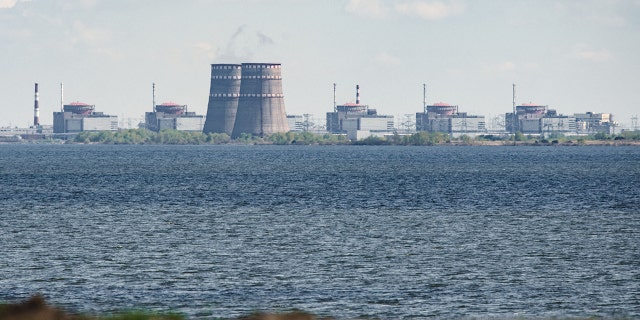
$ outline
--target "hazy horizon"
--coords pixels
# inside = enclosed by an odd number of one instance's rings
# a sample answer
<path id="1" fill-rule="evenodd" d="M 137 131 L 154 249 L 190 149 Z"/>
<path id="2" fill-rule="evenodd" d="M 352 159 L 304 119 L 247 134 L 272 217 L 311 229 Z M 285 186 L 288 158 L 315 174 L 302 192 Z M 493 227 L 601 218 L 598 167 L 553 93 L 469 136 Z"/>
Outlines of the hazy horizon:
<path id="1" fill-rule="evenodd" d="M 0 126 L 29 126 L 33 121 L 33 83 L 39 83 L 41 124 L 52 124 L 52 113 L 60 108 L 60 82 L 64 83 L 64 103 L 80 101 L 96 105 L 96 110 L 126 118 L 140 118 L 152 108 L 152 83 L 156 82 L 156 103 L 172 101 L 188 105 L 190 111 L 206 115 L 210 78 L 210 63 L 281 62 L 287 114 L 312 113 L 317 119 L 333 109 L 333 83 L 337 83 L 337 103 L 355 101 L 355 85 L 360 84 L 362 102 L 384 114 L 396 115 L 413 114 L 422 110 L 423 82 L 428 86 L 427 103 L 443 102 L 458 105 L 460 111 L 490 117 L 511 111 L 512 83 L 517 83 L 517 103 L 540 103 L 567 115 L 589 111 L 613 113 L 616 121 L 628 127 L 632 117 L 640 113 L 636 103 L 640 98 L 640 4 L 639 0 L 496 1 L 484 2 L 464 0 L 346 0 L 324 1 L 298 0 L 189 0 L 183 1 L 67 0 L 0 0 L 0 41 L 3 47 L 0 65 Z"/>

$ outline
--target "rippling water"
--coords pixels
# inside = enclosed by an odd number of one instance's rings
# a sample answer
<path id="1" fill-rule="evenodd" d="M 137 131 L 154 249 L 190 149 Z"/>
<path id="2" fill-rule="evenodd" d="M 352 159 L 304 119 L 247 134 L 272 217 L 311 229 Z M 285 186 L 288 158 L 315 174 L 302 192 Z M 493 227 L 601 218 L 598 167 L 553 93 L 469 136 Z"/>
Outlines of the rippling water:
<path id="1" fill-rule="evenodd" d="M 386 147 L 328 146 L 196 146 L 0 145 L 0 300 L 13 301 L 40 292 L 52 302 L 76 311 L 102 313 L 131 308 L 181 312 L 194 319 L 237 316 L 256 310 L 280 311 L 295 308 L 342 319 L 361 317 L 383 319 L 497 317 L 640 317 L 640 147 Z"/>

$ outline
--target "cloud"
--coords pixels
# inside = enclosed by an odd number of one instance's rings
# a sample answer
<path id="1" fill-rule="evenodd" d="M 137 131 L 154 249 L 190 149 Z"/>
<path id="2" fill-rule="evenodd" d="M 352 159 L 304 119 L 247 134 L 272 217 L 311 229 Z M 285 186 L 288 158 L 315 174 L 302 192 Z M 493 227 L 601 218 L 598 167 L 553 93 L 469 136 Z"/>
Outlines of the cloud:
<path id="1" fill-rule="evenodd" d="M 10 9 L 14 7 L 15 7 L 18 2 L 29 2 L 32 0 L 0 0 L 0 9 Z"/>
<path id="2" fill-rule="evenodd" d="M 582 61 L 591 62 L 603 62 L 611 60 L 613 58 L 613 54 L 609 50 L 605 49 L 598 50 L 591 47 L 585 44 L 581 43 L 573 46 L 572 50 L 568 52 L 566 56 L 571 59 Z"/>
<path id="3" fill-rule="evenodd" d="M 612 54 L 607 50 L 588 50 L 584 49 L 586 50 L 580 50 L 576 52 L 576 55 L 579 59 L 592 62 L 601 62 L 610 60 L 612 58 Z"/>
<path id="4" fill-rule="evenodd" d="M 386 52 L 383 52 L 375 56 L 373 60 L 378 63 L 386 65 L 391 65 L 396 66 L 401 64 L 401 59 L 395 56 L 390 55 Z"/>
<path id="5" fill-rule="evenodd" d="M 89 51 L 90 52 L 113 59 L 121 59 L 124 55 L 120 50 L 116 49 L 110 45 L 111 43 L 112 35 L 110 31 L 106 29 L 94 28 L 87 25 L 80 21 L 75 21 L 69 31 L 67 31 L 65 39 L 67 40 L 71 47 Z"/>
<path id="6" fill-rule="evenodd" d="M 193 45 L 198 56 L 205 56 L 209 61 L 214 60 L 217 56 L 219 49 L 214 46 L 214 45 L 207 42 L 199 42 Z"/>
<path id="7" fill-rule="evenodd" d="M 417 1 L 407 1 L 396 4 L 394 8 L 400 14 L 411 16 L 416 16 L 426 20 L 441 20 L 449 17 L 458 15 L 464 12 L 466 8 L 463 4 L 457 2 L 429 1 Z"/>
<path id="8" fill-rule="evenodd" d="M 349 1 L 345 8 L 347 12 L 353 13 L 358 15 L 370 17 L 375 18 L 381 18 L 387 16 L 388 9 L 384 2 L 380 0 L 349 0 Z"/>
<path id="9" fill-rule="evenodd" d="M 517 64 L 512 61 L 505 61 L 500 63 L 489 65 L 484 65 L 482 70 L 486 73 L 491 73 L 491 74 L 508 72 L 513 71 L 516 69 L 516 65 Z"/>
<path id="10" fill-rule="evenodd" d="M 88 27 L 83 23 L 79 21 L 75 21 L 73 25 L 73 37 L 71 38 L 74 43 L 81 42 L 90 45 L 100 44 L 106 42 L 110 37 L 110 33 L 106 30 Z"/>
<path id="11" fill-rule="evenodd" d="M 17 2 L 16 0 L 0 0 L 0 9 L 6 9 L 13 8 Z"/>

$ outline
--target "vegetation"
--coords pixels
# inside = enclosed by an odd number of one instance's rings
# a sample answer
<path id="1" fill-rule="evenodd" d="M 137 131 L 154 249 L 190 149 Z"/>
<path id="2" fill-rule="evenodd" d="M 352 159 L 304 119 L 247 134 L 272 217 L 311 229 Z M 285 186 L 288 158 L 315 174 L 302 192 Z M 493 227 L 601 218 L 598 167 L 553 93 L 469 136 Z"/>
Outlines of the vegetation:
<path id="1" fill-rule="evenodd" d="M 451 144 L 456 145 L 575 145 L 598 144 L 638 144 L 640 140 L 640 131 L 627 131 L 617 134 L 598 133 L 588 136 L 566 136 L 560 133 L 551 133 L 543 137 L 524 134 L 518 131 L 515 135 L 483 135 L 472 137 L 465 135 L 455 138 L 445 133 L 433 132 L 420 132 L 409 135 L 400 135 L 396 134 L 384 137 L 371 136 L 357 141 L 350 141 L 345 135 L 323 134 L 315 134 L 308 132 L 298 132 L 276 133 L 262 137 L 249 134 L 243 134 L 235 140 L 225 133 L 214 133 L 188 132 L 172 130 L 164 130 L 160 132 L 154 132 L 144 129 L 129 129 L 113 132 L 109 131 L 93 132 L 80 132 L 70 143 L 127 144 L 171 144 L 175 145 L 226 144 L 262 144 L 285 145 L 340 145 L 344 144 L 359 145 L 391 145 L 414 146 L 427 146 Z"/>
<path id="2" fill-rule="evenodd" d="M 24 301 L 10 304 L 0 303 L 0 319 L 13 319 L 18 320 L 25 319 L 52 320 L 56 319 L 79 320 L 181 320 L 186 318 L 182 315 L 171 313 L 165 314 L 141 311 L 130 311 L 107 316 L 93 316 L 74 314 L 70 314 L 60 308 L 51 306 L 46 303 L 43 297 L 38 294 Z"/>
<path id="3" fill-rule="evenodd" d="M 0 303 L 0 319 L 7 320 L 67 320 L 183 320 L 187 318 L 181 314 L 169 313 L 159 313 L 144 311 L 132 311 L 104 316 L 93 316 L 78 314 L 71 314 L 60 308 L 48 305 L 42 296 L 36 295 L 24 301 L 15 303 Z M 280 314 L 256 312 L 245 316 L 241 316 L 233 319 L 240 320 L 328 320 L 332 318 L 319 318 L 309 313 L 303 311 L 296 310 Z"/>

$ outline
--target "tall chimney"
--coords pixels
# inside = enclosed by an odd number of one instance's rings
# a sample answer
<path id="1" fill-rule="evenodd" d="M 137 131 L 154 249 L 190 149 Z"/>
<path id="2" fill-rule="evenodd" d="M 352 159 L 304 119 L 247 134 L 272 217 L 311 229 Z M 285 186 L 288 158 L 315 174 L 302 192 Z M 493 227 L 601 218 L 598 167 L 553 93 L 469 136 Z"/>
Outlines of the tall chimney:
<path id="1" fill-rule="evenodd" d="M 155 83 L 156 82 L 152 83 L 152 111 L 153 109 L 155 113 L 156 111 L 156 105 L 155 96 L 156 98 L 155 91 Z"/>
<path id="2" fill-rule="evenodd" d="M 39 118 L 39 100 L 38 83 L 35 83 L 35 87 L 34 104 L 34 126 L 38 126 L 40 125 Z"/>
<path id="3" fill-rule="evenodd" d="M 336 94 L 336 83 L 333 83 L 333 112 L 337 112 Z"/>
<path id="4" fill-rule="evenodd" d="M 423 107 L 424 113 L 427 113 L 427 105 L 426 101 L 427 89 L 427 85 L 425 84 L 423 84 Z"/>
<path id="5" fill-rule="evenodd" d="M 360 104 L 360 89 L 359 85 L 356 85 L 356 104 Z"/>

